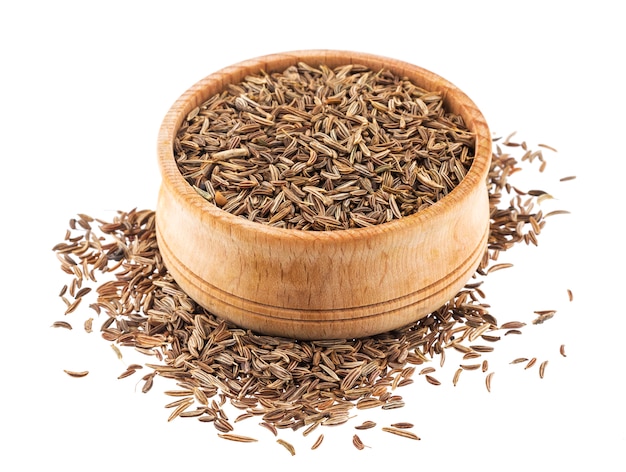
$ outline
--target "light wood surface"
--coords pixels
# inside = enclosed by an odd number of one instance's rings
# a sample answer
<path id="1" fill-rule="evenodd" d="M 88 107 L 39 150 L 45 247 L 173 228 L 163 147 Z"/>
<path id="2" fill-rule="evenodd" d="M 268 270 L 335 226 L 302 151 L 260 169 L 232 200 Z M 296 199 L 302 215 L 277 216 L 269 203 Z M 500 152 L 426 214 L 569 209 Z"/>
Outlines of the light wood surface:
<path id="1" fill-rule="evenodd" d="M 182 288 L 199 303 L 218 316 L 259 332 L 299 339 L 355 338 L 380 333 L 409 324 L 431 312 L 453 297 L 473 274 L 484 252 L 489 230 L 489 215 L 486 179 L 492 153 L 490 133 L 484 118 L 474 103 L 459 89 L 436 74 L 405 62 L 357 52 L 318 50 L 291 52 L 264 56 L 233 65 L 212 74 L 195 84 L 176 101 L 163 120 L 158 139 L 158 163 L 162 176 L 156 214 L 158 243 L 167 268 Z M 374 227 L 324 232 L 280 229 L 249 221 L 227 213 L 200 197 L 180 174 L 173 157 L 173 140 L 180 125 L 189 112 L 230 83 L 236 83 L 260 70 L 281 71 L 299 61 L 332 67 L 357 62 L 373 69 L 384 67 L 409 78 L 420 87 L 443 92 L 447 109 L 462 116 L 476 137 L 474 162 L 466 177 L 448 196 L 429 208 L 410 216 Z"/>

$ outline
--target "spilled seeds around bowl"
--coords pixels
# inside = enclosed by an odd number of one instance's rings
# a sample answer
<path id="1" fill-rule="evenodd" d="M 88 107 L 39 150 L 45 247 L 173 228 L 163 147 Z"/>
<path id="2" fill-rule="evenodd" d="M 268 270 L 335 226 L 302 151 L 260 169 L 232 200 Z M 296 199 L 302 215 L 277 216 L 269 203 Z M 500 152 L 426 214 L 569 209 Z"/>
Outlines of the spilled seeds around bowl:
<path id="1" fill-rule="evenodd" d="M 178 287 L 163 264 L 156 241 L 153 210 L 120 211 L 112 221 L 81 214 L 71 219 L 63 241 L 52 247 L 68 281 L 58 294 L 63 303 L 53 327 L 99 333 L 118 358 L 130 349 L 149 356 L 144 364 L 130 364 L 115 380 L 135 379 L 144 393 L 150 392 L 157 376 L 172 385 L 165 390 L 168 421 L 201 421 L 214 430 L 218 438 L 243 444 L 262 440 L 276 443 L 292 455 L 298 453 L 290 441 L 279 436 L 284 431 L 302 435 L 310 444 L 310 450 L 323 452 L 324 426 L 345 427 L 346 442 L 361 451 L 376 445 L 363 440 L 363 430 L 378 430 L 404 441 L 418 441 L 428 436 L 428 431 L 416 430 L 413 417 L 389 424 L 377 424 L 368 418 L 368 410 L 398 410 L 417 399 L 403 398 L 401 387 L 418 382 L 426 388 L 462 388 L 465 376 L 481 376 L 486 391 L 493 392 L 499 377 L 491 367 L 498 354 L 498 345 L 524 332 L 528 325 L 540 325 L 559 315 L 556 311 L 540 309 L 525 318 L 497 319 L 490 311 L 484 282 L 498 270 L 516 270 L 505 258 L 505 252 L 518 245 L 532 251 L 549 219 L 569 212 L 564 209 L 543 213 L 541 203 L 553 196 L 546 190 L 521 190 L 514 183 L 516 173 L 545 169 L 544 147 L 533 151 L 523 142 L 513 142 L 511 137 L 494 141 L 493 159 L 488 179 L 491 214 L 490 234 L 487 252 L 473 278 L 452 300 L 416 323 L 394 331 L 366 338 L 313 341 L 301 341 L 257 334 L 225 322 L 200 307 Z M 531 344 L 527 356 L 507 361 L 511 369 L 536 370 L 538 378 L 548 377 L 555 361 L 534 356 Z M 442 377 L 444 363 L 453 353 L 462 359 L 453 376 Z M 59 375 L 86 378 L 90 370 L 60 369 Z M 259 434 L 238 433 L 242 423 L 256 422 Z M 566 345 L 555 339 L 555 351 L 560 359 L 566 359 Z M 573 303 L 574 293 L 563 287 L 563 294 Z"/>

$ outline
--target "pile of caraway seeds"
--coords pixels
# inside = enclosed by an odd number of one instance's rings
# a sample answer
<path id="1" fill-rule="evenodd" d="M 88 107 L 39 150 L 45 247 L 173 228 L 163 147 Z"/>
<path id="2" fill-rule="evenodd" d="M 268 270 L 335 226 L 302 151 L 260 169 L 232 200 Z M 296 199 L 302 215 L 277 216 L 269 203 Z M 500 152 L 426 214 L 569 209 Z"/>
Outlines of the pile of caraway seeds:
<path id="1" fill-rule="evenodd" d="M 473 277 L 454 298 L 421 320 L 400 329 L 367 338 L 306 341 L 264 335 L 230 324 L 197 305 L 175 282 L 162 262 L 155 234 L 155 212 L 149 209 L 120 211 L 110 222 L 81 213 L 71 219 L 63 241 L 53 247 L 62 269 L 70 278 L 59 294 L 65 305 L 65 320 L 54 322 L 53 327 L 71 329 L 78 313 L 91 313 L 83 322 L 85 332 L 99 331 L 121 359 L 124 349 L 132 349 L 148 356 L 149 363 L 128 365 L 118 378 L 137 377 L 143 393 L 150 391 L 157 376 L 173 383 L 164 393 L 171 399 L 165 406 L 171 411 L 168 420 L 190 418 L 211 424 L 220 438 L 240 442 L 256 442 L 260 437 L 237 433 L 237 424 L 254 420 L 293 455 L 297 452 L 292 444 L 277 433 L 286 429 L 311 437 L 310 449 L 317 449 L 324 441 L 324 426 L 350 426 L 352 443 L 359 450 L 366 447 L 359 436 L 361 430 L 375 428 L 409 440 L 421 440 L 409 421 L 380 425 L 368 420 L 355 422 L 359 412 L 371 409 L 392 410 L 406 405 L 398 389 L 420 377 L 433 387 L 447 383 L 456 386 L 465 370 L 483 373 L 486 390 L 491 391 L 494 376 L 486 357 L 505 336 L 521 334 L 527 322 L 510 320 L 500 323 L 490 312 L 482 284 L 490 273 L 513 266 L 500 260 L 501 254 L 517 245 L 535 246 L 548 219 L 567 210 L 543 213 L 539 205 L 552 195 L 542 190 L 523 190 L 513 185 L 510 180 L 526 166 L 546 167 L 543 152 L 555 150 L 542 144 L 532 151 L 525 142 L 512 142 L 513 134 L 503 139 L 494 139 L 493 156 L 487 181 L 490 209 L 490 232 L 487 250 Z M 302 229 L 325 230 L 376 224 L 406 215 L 452 189 L 471 164 L 471 150 L 463 148 L 468 136 L 459 131 L 457 144 L 448 143 L 449 189 L 440 184 L 441 168 L 427 165 L 421 170 L 407 162 L 385 161 L 389 153 L 361 140 L 348 143 L 361 176 L 337 189 L 329 185 L 312 188 L 321 181 L 334 182 L 334 168 L 328 164 L 341 150 L 341 131 L 330 133 L 331 124 L 321 121 L 321 132 L 340 144 L 317 143 L 307 160 L 292 159 L 295 153 L 267 170 L 269 176 L 282 172 L 292 176 L 320 160 L 318 177 L 296 179 L 303 193 L 296 196 L 287 184 L 268 202 L 269 185 L 248 203 L 242 203 L 260 183 L 251 183 L 247 165 L 236 152 L 227 155 L 235 160 L 224 166 L 224 162 L 208 162 L 214 179 L 208 178 L 206 163 L 195 171 L 188 166 L 201 161 L 179 148 L 179 159 L 190 175 L 200 177 L 190 183 L 208 200 L 236 201 L 230 209 L 258 222 Z M 395 196 L 387 171 L 393 165 L 404 166 L 407 181 L 398 183 L 401 189 L 416 182 L 422 190 L 399 202 L 387 199 L 387 206 L 364 205 L 361 198 L 368 199 L 359 184 L 383 189 Z M 458 351 L 464 360 L 451 379 L 437 378 L 434 364 L 443 367 L 448 350 Z M 248 133 L 256 133 L 257 143 L 266 143 L 267 138 L 258 133 L 264 118 L 253 112 L 257 103 L 241 99 L 232 105 L 261 123 L 250 123 Z M 442 121 L 450 123 L 431 95 L 426 97 L 421 111 L 439 116 L 432 129 L 443 129 Z M 528 369 L 534 365 L 543 379 L 548 361 L 520 357 L 511 361 Z M 330 218 L 315 219 L 305 210 L 327 201 Z M 554 310 L 535 311 L 533 324 L 541 324 L 556 314 Z M 273 219 L 266 210 L 274 204 L 274 215 L 284 203 L 291 211 L 283 211 L 281 219 Z M 303 118 L 291 109 L 286 119 L 298 128 Z M 341 204 L 352 191 L 354 218 Z M 305 211 L 294 215 L 294 203 L 309 198 L 313 204 L 300 205 Z M 90 371 L 64 370 L 72 377 L 86 377 Z M 231 135 L 230 149 L 242 149 L 240 139 Z M 224 410 L 227 403 L 241 413 L 235 419 Z M 223 176 L 243 172 L 230 180 L 243 185 L 232 187 Z M 358 116 L 358 104 L 344 111 Z M 257 162 L 264 159 L 263 153 L 256 153 Z M 560 345 L 560 355 L 566 357 L 564 345 Z M 303 135 L 310 145 L 314 137 Z M 379 156 L 371 165 L 371 153 Z M 368 207 L 371 213 L 354 210 Z M 375 195 L 370 202 L 382 201 Z"/>

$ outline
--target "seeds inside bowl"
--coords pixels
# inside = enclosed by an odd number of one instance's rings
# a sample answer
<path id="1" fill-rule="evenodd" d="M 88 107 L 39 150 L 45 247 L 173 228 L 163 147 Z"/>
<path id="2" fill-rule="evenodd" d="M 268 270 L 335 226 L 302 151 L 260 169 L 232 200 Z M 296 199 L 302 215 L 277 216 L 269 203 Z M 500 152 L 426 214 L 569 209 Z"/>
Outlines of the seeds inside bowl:
<path id="1" fill-rule="evenodd" d="M 439 201 L 457 186 L 470 168 L 474 154 L 474 137 L 461 118 L 445 109 L 443 96 L 436 91 L 425 90 L 408 80 L 385 69 L 375 71 L 361 65 L 346 65 L 332 69 L 323 65 L 315 68 L 301 62 L 280 72 L 251 75 L 210 98 L 189 113 L 178 130 L 174 144 L 175 159 L 182 176 L 203 197 L 230 213 L 260 223 L 283 228 L 309 230 L 333 230 L 372 226 L 410 215 Z"/>

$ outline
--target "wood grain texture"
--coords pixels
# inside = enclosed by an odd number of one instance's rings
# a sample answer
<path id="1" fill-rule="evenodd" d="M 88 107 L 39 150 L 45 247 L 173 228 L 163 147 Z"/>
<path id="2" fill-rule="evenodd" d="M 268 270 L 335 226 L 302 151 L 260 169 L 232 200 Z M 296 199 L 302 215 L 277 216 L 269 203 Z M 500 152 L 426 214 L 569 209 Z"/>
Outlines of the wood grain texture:
<path id="1" fill-rule="evenodd" d="M 157 238 L 164 261 L 176 281 L 195 300 L 218 316 L 259 332 L 299 339 L 353 338 L 376 334 L 406 325 L 428 314 L 453 297 L 473 274 L 484 252 L 489 230 L 489 213 L 486 180 L 491 158 L 491 140 L 488 126 L 475 104 L 459 89 L 434 73 L 404 62 L 368 54 L 345 51 L 313 50 L 269 55 L 235 64 L 210 75 L 194 85 L 177 100 L 163 120 L 158 139 L 158 159 L 162 180 L 157 206 Z M 286 230 L 248 221 L 221 210 L 198 195 L 180 174 L 173 155 L 173 140 L 180 125 L 189 112 L 230 83 L 237 83 L 262 69 L 268 72 L 280 71 L 300 61 L 316 66 L 322 64 L 332 67 L 357 62 L 373 69 L 385 67 L 426 89 L 442 91 L 447 109 L 461 115 L 476 137 L 474 162 L 466 177 L 450 194 L 432 206 L 413 215 L 374 227 L 333 231 Z"/>

